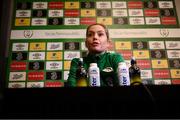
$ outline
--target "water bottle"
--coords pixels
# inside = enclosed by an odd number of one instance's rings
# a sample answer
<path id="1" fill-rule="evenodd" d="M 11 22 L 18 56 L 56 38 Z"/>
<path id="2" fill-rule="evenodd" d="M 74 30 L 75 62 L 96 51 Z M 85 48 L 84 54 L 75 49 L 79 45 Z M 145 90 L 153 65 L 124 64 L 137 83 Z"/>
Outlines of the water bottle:
<path id="1" fill-rule="evenodd" d="M 130 84 L 129 72 L 129 68 L 127 66 L 125 62 L 120 62 L 118 65 L 118 71 L 117 69 L 118 75 L 119 85 L 122 86 L 129 86 Z"/>
<path id="2" fill-rule="evenodd" d="M 76 73 L 77 79 L 78 77 L 77 82 L 77 87 L 87 87 L 88 86 L 87 79 L 87 73 L 83 65 L 83 60 L 81 57 L 80 60 L 78 62 L 78 68 Z"/>
<path id="3" fill-rule="evenodd" d="M 141 74 L 140 69 L 137 65 L 137 63 L 134 57 L 132 57 L 131 62 L 131 66 L 129 68 L 129 72 L 131 84 L 136 85 L 138 85 L 142 83 L 141 78 L 140 72 Z"/>
<path id="4" fill-rule="evenodd" d="M 100 87 L 100 71 L 97 65 L 97 63 L 91 63 L 89 68 L 88 71 L 89 83 L 90 87 Z"/>

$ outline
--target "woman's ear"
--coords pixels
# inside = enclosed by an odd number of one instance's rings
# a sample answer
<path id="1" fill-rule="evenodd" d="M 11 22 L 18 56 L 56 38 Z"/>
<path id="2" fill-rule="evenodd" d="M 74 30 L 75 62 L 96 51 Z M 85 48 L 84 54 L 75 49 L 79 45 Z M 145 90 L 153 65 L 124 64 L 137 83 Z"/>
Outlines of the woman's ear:
<path id="1" fill-rule="evenodd" d="M 107 50 L 113 50 L 114 46 L 112 40 L 108 40 L 108 43 Z"/>

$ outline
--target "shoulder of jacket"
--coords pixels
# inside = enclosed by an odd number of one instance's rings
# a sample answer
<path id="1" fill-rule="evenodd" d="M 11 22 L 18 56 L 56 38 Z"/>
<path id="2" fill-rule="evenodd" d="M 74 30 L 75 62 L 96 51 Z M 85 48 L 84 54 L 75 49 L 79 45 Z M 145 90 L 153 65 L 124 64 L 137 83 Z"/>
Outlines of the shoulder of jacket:
<path id="1" fill-rule="evenodd" d="M 77 62 L 81 59 L 79 58 L 73 58 L 72 61 Z"/>

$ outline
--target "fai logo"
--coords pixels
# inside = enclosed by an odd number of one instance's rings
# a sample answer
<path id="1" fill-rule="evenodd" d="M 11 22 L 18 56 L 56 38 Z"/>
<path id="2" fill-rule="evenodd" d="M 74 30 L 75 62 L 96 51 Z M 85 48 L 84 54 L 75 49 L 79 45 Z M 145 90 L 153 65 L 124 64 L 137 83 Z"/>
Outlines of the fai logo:
<path id="1" fill-rule="evenodd" d="M 33 31 L 29 30 L 25 30 L 24 33 L 24 37 L 27 38 L 31 38 L 33 35 Z"/>
<path id="2" fill-rule="evenodd" d="M 163 37 L 168 37 L 169 33 L 169 30 L 167 29 L 160 29 L 160 33 L 162 36 Z"/>

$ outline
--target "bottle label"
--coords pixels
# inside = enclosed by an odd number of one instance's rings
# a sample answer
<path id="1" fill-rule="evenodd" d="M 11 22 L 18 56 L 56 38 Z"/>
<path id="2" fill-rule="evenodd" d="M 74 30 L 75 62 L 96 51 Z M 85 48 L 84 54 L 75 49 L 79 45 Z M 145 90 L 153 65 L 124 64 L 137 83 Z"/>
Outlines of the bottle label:
<path id="1" fill-rule="evenodd" d="M 99 69 L 97 68 L 90 68 L 89 73 L 90 86 L 100 86 L 100 80 Z"/>
<path id="2" fill-rule="evenodd" d="M 127 73 L 128 72 L 127 69 L 123 68 L 119 70 L 121 71 L 119 72 L 123 73 Z"/>
<path id="3" fill-rule="evenodd" d="M 92 86 L 96 86 L 97 84 L 97 80 L 94 76 L 92 79 Z"/>
<path id="4" fill-rule="evenodd" d="M 123 85 L 128 85 L 128 81 L 127 76 L 123 76 L 121 77 L 122 81 L 121 80 L 122 84 Z"/>
<path id="5" fill-rule="evenodd" d="M 98 71 L 96 70 L 92 70 L 91 69 L 90 74 L 98 74 Z"/>
<path id="6" fill-rule="evenodd" d="M 121 66 L 121 64 L 118 68 L 118 74 L 119 82 L 120 86 L 130 85 L 130 81 L 128 68 L 124 65 Z"/>

